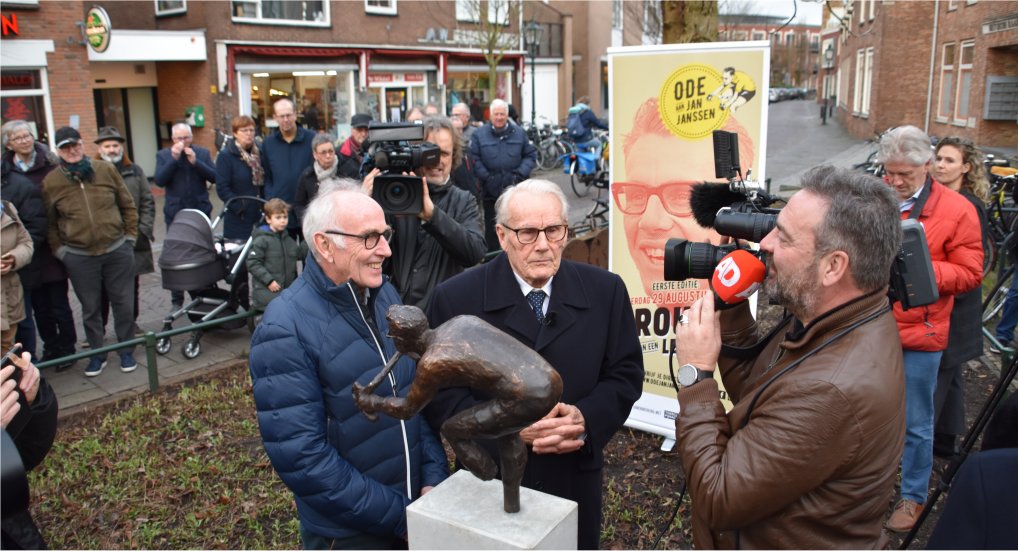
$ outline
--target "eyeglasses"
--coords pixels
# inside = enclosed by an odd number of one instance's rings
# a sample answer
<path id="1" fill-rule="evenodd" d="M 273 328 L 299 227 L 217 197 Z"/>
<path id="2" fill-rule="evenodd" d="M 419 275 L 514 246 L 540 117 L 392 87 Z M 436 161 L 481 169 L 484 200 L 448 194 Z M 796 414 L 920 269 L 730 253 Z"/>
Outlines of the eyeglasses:
<path id="1" fill-rule="evenodd" d="M 346 237 L 363 239 L 365 249 L 373 249 L 378 245 L 380 238 L 384 238 L 388 244 L 393 234 L 393 229 L 388 227 L 382 232 L 371 232 L 364 234 L 351 234 L 332 229 L 323 231 L 323 233 L 342 236 Z"/>
<path id="2" fill-rule="evenodd" d="M 669 214 L 679 217 L 691 217 L 691 210 L 689 204 L 692 185 L 700 182 L 692 181 L 677 181 L 655 187 L 651 187 L 641 183 L 629 182 L 612 182 L 611 189 L 616 205 L 624 214 L 639 215 L 646 211 L 650 197 L 657 196 L 663 207 Z"/>
<path id="3" fill-rule="evenodd" d="M 255 128 L 253 127 L 243 127 L 245 128 L 240 128 L 236 130 L 236 132 L 241 133 L 255 133 Z"/>
<path id="4" fill-rule="evenodd" d="M 316 155 L 328 157 L 333 156 L 336 154 L 334 148 L 331 147 L 327 148 L 327 149 L 315 152 Z"/>
<path id="5" fill-rule="evenodd" d="M 176 136 L 172 137 L 172 141 L 176 142 L 180 142 L 192 140 L 194 136 L 188 135 L 184 136 Z"/>
<path id="6" fill-rule="evenodd" d="M 563 224 L 550 226 L 543 228 L 512 228 L 506 225 L 500 224 L 505 228 L 515 233 L 519 242 L 524 245 L 536 242 L 540 233 L 544 232 L 546 239 L 550 242 L 555 242 L 560 241 L 565 238 L 568 232 L 568 226 Z"/>
<path id="7" fill-rule="evenodd" d="M 10 142 L 18 142 L 33 141 L 34 139 L 31 134 L 23 134 L 25 135 L 20 135 L 10 138 Z"/>

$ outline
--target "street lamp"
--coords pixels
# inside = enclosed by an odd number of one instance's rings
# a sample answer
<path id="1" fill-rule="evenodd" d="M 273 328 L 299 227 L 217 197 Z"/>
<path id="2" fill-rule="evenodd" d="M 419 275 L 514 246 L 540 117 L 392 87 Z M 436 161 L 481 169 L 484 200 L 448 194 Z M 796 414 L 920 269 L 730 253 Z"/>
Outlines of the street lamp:
<path id="1" fill-rule="evenodd" d="M 531 121 L 532 125 L 536 130 L 536 89 L 535 74 L 536 58 L 543 34 L 543 27 L 535 21 L 531 21 L 525 25 L 524 34 L 524 43 L 530 57 L 531 69 Z"/>
<path id="2" fill-rule="evenodd" d="M 832 68 L 832 62 L 834 58 L 835 54 L 834 50 L 833 43 L 829 43 L 824 53 L 825 64 L 825 68 Z"/>

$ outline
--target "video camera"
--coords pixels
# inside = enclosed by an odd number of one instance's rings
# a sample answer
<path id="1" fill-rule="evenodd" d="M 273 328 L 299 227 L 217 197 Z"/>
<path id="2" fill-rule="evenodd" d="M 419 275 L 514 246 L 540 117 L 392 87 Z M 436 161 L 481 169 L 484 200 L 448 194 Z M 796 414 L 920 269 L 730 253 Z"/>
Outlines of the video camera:
<path id="1" fill-rule="evenodd" d="M 689 206 L 698 225 L 715 229 L 719 234 L 746 241 L 759 242 L 775 227 L 779 209 L 768 208 L 774 201 L 759 183 L 748 179 L 742 181 L 738 155 L 738 134 L 718 130 L 714 132 L 715 177 L 729 179 L 729 185 L 699 183 L 693 187 Z M 889 285 L 889 297 L 900 302 L 904 310 L 937 302 L 939 298 L 924 230 L 919 222 L 907 219 L 901 222 L 903 235 L 900 249 L 892 264 Z M 666 280 L 703 279 L 711 277 L 717 265 L 727 255 L 739 247 L 735 244 L 720 246 L 690 242 L 684 239 L 672 238 L 667 241 L 665 248 L 664 275 Z"/>
<path id="2" fill-rule="evenodd" d="M 434 144 L 424 141 L 424 129 L 422 125 L 411 123 L 379 123 L 372 122 L 369 126 L 367 139 L 364 144 L 364 155 L 360 171 L 362 177 L 376 167 L 383 173 L 375 178 L 372 195 L 387 214 L 418 214 L 423 208 L 423 190 L 420 176 L 409 176 L 402 173 L 419 171 L 420 168 L 436 166 L 440 159 L 440 149 Z"/>

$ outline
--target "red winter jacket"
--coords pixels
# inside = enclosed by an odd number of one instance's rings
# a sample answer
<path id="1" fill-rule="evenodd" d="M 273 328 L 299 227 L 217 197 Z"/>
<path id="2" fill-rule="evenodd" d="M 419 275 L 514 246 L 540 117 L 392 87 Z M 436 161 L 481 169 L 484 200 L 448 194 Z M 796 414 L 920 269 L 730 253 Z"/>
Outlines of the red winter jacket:
<path id="1" fill-rule="evenodd" d="M 903 349 L 922 351 L 939 351 L 947 348 L 950 317 L 954 302 L 954 295 L 974 289 L 981 284 L 983 255 L 980 224 L 976 210 L 971 203 L 958 193 L 949 189 L 937 182 L 931 180 L 933 186 L 919 219 L 925 230 L 940 299 L 933 304 L 903 311 L 899 303 L 895 303 L 894 309 Z M 906 219 L 911 211 L 904 211 L 901 218 Z"/>

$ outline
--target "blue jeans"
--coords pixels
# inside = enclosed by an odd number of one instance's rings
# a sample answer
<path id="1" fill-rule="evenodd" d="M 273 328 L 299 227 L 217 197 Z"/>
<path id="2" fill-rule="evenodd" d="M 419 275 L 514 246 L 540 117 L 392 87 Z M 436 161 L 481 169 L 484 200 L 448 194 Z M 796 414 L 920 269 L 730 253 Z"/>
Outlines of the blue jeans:
<path id="1" fill-rule="evenodd" d="M 904 449 L 901 464 L 902 475 L 901 490 L 901 497 L 922 504 L 926 502 L 933 459 L 934 393 L 942 351 L 932 352 L 903 350 L 906 394 L 906 431 Z"/>
<path id="2" fill-rule="evenodd" d="M 997 325 L 995 332 L 995 337 L 1002 345 L 1009 346 L 1014 336 L 1015 329 L 1018 324 L 1018 285 L 1015 277 L 1012 278 L 1002 310 L 1001 317 Z"/>

